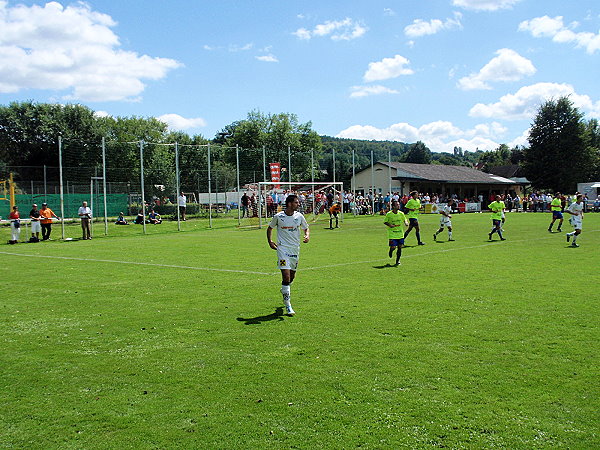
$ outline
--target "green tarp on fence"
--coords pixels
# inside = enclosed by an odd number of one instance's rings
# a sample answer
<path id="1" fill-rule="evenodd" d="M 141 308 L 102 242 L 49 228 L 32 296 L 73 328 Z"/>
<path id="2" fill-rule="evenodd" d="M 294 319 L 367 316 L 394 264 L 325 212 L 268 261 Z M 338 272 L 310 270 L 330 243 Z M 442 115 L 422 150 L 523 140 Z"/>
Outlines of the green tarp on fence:
<path id="1" fill-rule="evenodd" d="M 43 202 L 48 203 L 48 207 L 52 209 L 58 217 L 61 215 L 60 201 L 60 195 L 56 194 L 42 195 L 30 195 L 16 194 L 16 203 L 19 209 L 22 218 L 28 218 L 33 203 L 37 203 L 39 210 Z M 89 194 L 64 194 L 65 218 L 74 218 L 78 217 L 78 210 L 83 201 L 87 201 L 89 207 L 90 199 Z M 118 216 L 119 212 L 123 211 L 126 215 L 128 211 L 128 194 L 107 194 L 107 214 L 109 217 Z M 104 217 L 104 203 L 103 196 L 94 197 L 93 206 L 93 217 Z M 2 200 L 0 203 L 0 217 L 7 220 L 10 210 L 9 200 Z"/>

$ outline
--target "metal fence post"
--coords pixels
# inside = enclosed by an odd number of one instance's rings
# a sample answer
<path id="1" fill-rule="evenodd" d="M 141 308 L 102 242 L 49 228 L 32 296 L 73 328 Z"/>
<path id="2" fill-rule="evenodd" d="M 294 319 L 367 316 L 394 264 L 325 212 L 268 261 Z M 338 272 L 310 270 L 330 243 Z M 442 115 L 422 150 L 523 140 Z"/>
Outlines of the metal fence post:
<path id="1" fill-rule="evenodd" d="M 108 227 L 107 206 L 107 202 L 106 167 L 106 154 L 105 141 L 105 137 L 102 137 L 102 150 L 103 172 L 103 185 L 104 207 L 104 215 L 105 235 L 108 235 Z"/>
<path id="2" fill-rule="evenodd" d="M 146 215 L 145 200 L 144 177 L 144 171 L 143 152 L 144 142 L 142 139 L 139 144 L 140 146 L 140 165 L 141 173 L 140 171 L 141 183 L 141 197 L 143 217 L 143 233 L 146 234 Z"/>
<path id="3" fill-rule="evenodd" d="M 239 146 L 240 145 L 236 144 L 236 160 L 237 188 L 237 200 L 236 198 L 238 209 L 238 227 L 241 226 L 241 208 L 240 201 L 241 203 L 240 190 L 240 175 L 239 154 Z"/>
<path id="4" fill-rule="evenodd" d="M 176 189 L 175 204 L 176 204 L 178 231 L 181 231 L 180 212 L 179 204 L 180 188 L 180 184 L 179 161 L 178 144 L 179 143 L 175 142 L 175 157 L 176 179 Z"/>
<path id="5" fill-rule="evenodd" d="M 61 219 L 61 225 L 62 239 L 65 240 L 64 209 L 64 202 L 63 181 L 63 177 L 62 154 L 62 136 L 59 136 L 58 139 L 59 161 L 59 173 L 60 181 L 59 179 L 60 193 L 60 197 Z"/>
<path id="6" fill-rule="evenodd" d="M 208 165 L 208 196 L 209 206 L 208 204 L 209 210 L 209 228 L 212 228 L 212 193 L 211 182 L 212 184 L 211 175 L 211 145 L 209 142 L 208 145 L 207 161 Z M 218 200 L 217 202 L 217 208 L 218 206 Z M 199 201 L 200 203 L 200 198 Z"/>

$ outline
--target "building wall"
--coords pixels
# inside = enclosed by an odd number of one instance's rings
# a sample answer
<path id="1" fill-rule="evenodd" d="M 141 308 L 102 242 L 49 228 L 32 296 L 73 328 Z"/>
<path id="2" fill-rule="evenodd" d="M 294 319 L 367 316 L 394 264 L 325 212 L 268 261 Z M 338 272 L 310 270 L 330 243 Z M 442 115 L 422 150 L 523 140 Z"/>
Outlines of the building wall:
<path id="1" fill-rule="evenodd" d="M 396 175 L 396 169 L 391 169 L 381 164 L 377 163 L 373 166 L 374 172 L 374 180 L 375 192 L 380 193 L 386 193 L 389 191 L 390 179 L 390 172 L 392 177 Z M 356 173 L 352 180 L 351 186 L 353 186 L 356 191 L 361 191 L 365 193 L 371 191 L 372 181 L 372 173 L 370 167 L 360 172 Z M 392 192 L 399 192 L 401 187 L 400 181 L 392 180 Z M 405 193 L 408 192 L 405 184 Z"/>

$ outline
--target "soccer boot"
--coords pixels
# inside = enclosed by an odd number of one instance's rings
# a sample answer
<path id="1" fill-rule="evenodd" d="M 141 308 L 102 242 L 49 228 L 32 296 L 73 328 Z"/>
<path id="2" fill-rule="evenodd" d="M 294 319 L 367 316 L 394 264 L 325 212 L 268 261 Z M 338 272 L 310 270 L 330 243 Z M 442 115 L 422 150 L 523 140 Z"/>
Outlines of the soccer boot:
<path id="1" fill-rule="evenodd" d="M 574 242 L 574 243 L 571 244 L 570 247 L 579 247 L 579 245 Z"/>
<path id="2" fill-rule="evenodd" d="M 451 238 L 449 238 L 448 241 L 450 242 L 454 242 L 455 240 Z"/>
<path id="3" fill-rule="evenodd" d="M 502 237 L 500 239 L 501 241 L 505 241 L 507 239 Z"/>
<path id="4" fill-rule="evenodd" d="M 560 227 L 557 229 L 557 233 L 558 231 L 559 233 L 563 231 L 562 230 Z"/>
<path id="5" fill-rule="evenodd" d="M 488 236 L 488 238 L 491 242 L 492 238 L 492 233 L 489 233 Z"/>
<path id="6" fill-rule="evenodd" d="M 295 315 L 295 312 L 292 307 L 291 304 L 288 304 L 285 306 L 286 310 L 286 314 L 291 316 Z"/>
<path id="7" fill-rule="evenodd" d="M 552 229 L 550 228 L 548 228 L 548 232 L 552 233 Z"/>
<path id="8" fill-rule="evenodd" d="M 435 232 L 433 235 L 433 240 L 436 241 L 437 241 L 437 235 Z"/>
<path id="9" fill-rule="evenodd" d="M 425 243 L 423 242 L 418 242 L 418 245 L 421 246 L 425 245 Z"/>

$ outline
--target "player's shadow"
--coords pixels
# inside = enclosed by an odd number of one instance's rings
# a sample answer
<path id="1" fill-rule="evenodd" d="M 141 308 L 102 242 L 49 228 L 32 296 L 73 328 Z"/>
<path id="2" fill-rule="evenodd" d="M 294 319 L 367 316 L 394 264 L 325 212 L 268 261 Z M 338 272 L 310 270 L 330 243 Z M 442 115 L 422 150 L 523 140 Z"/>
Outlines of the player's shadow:
<path id="1" fill-rule="evenodd" d="M 245 325 L 249 325 L 258 324 L 265 322 L 276 320 L 280 321 L 284 319 L 283 307 L 277 307 L 273 313 L 267 315 L 259 316 L 251 318 L 245 318 L 239 317 L 235 320 L 242 322 L 245 322 Z"/>
<path id="2" fill-rule="evenodd" d="M 394 264 L 388 263 L 387 264 L 378 266 L 373 266 L 374 269 L 380 269 L 393 268 L 397 268 L 398 266 Z"/>

